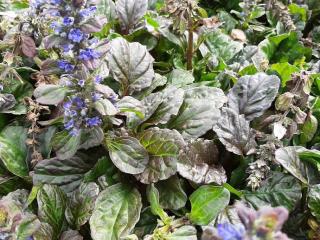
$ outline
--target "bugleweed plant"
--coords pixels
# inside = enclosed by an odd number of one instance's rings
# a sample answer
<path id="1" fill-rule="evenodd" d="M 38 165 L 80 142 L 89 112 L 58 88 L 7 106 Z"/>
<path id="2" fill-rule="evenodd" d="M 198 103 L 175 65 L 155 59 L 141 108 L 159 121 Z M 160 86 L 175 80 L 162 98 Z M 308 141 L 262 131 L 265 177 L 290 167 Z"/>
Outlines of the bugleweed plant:
<path id="1" fill-rule="evenodd" d="M 28 0 L 22 1 L 1 1 L 0 32 L 0 239 L 7 240 L 197 240 L 255 240 L 320 239 L 320 143 L 318 122 L 320 118 L 320 2 L 316 0 L 215 1 L 201 0 Z"/>

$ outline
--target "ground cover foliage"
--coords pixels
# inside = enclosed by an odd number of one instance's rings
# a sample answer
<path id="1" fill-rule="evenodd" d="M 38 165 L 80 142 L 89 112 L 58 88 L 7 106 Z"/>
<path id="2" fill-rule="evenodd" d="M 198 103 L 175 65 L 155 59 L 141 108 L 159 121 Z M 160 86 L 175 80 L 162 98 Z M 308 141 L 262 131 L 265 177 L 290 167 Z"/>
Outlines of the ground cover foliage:
<path id="1" fill-rule="evenodd" d="M 0 197 L 0 239 L 32 240 L 115 240 L 124 239 L 165 240 L 320 239 L 320 130 L 318 123 L 320 116 L 320 2 L 315 0 L 220 1 L 216 0 L 36 0 L 1 1 L 0 26 Z"/>

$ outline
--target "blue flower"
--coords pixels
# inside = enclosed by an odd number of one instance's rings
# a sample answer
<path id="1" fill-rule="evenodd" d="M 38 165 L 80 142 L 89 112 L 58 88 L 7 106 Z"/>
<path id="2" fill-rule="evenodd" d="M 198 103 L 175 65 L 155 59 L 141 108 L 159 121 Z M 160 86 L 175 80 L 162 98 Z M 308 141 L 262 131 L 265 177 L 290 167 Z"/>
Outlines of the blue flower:
<path id="1" fill-rule="evenodd" d="M 68 39 L 74 42 L 79 43 L 83 40 L 84 36 L 83 32 L 79 29 L 72 28 L 74 29 L 71 29 L 68 35 Z"/>
<path id="2" fill-rule="evenodd" d="M 79 58 L 80 60 L 87 61 L 99 58 L 100 56 L 100 54 L 94 50 L 92 49 L 86 48 L 88 49 L 80 50 Z"/>
<path id="3" fill-rule="evenodd" d="M 68 52 L 73 49 L 74 45 L 72 44 L 66 44 L 62 45 L 62 48 L 64 52 Z"/>
<path id="4" fill-rule="evenodd" d="M 97 75 L 94 80 L 94 83 L 99 84 L 102 82 L 103 78 L 101 76 Z"/>
<path id="5" fill-rule="evenodd" d="M 58 22 L 55 21 L 50 24 L 50 28 L 54 30 L 55 34 L 60 34 L 62 29 Z"/>
<path id="6" fill-rule="evenodd" d="M 58 63 L 58 67 L 66 72 L 70 72 L 74 70 L 75 66 L 73 65 L 69 62 L 65 60 L 59 60 Z"/>
<path id="7" fill-rule="evenodd" d="M 98 117 L 91 117 L 93 118 L 88 118 L 86 119 L 86 123 L 88 127 L 92 127 L 100 125 L 102 122 L 100 118 Z"/>
<path id="8" fill-rule="evenodd" d="M 65 129 L 67 130 L 71 130 L 74 126 L 74 120 L 72 119 L 70 120 L 65 123 L 64 124 Z"/>
<path id="9" fill-rule="evenodd" d="M 84 87 L 85 83 L 85 80 L 81 79 L 83 80 L 79 80 L 78 83 L 78 84 L 80 87 Z"/>
<path id="10" fill-rule="evenodd" d="M 74 128 L 69 132 L 71 136 L 78 136 L 80 132 L 80 129 L 76 128 Z"/>
<path id="11" fill-rule="evenodd" d="M 83 99 L 79 97 L 74 97 L 73 99 L 73 103 L 75 103 L 76 107 L 79 109 L 85 108 L 86 106 L 86 105 Z"/>
<path id="12" fill-rule="evenodd" d="M 50 3 L 54 5 L 58 5 L 62 3 L 62 0 L 51 0 Z"/>
<path id="13" fill-rule="evenodd" d="M 67 26 L 71 26 L 74 22 L 74 18 L 70 17 L 64 17 L 63 20 L 63 25 Z"/>
<path id="14" fill-rule="evenodd" d="M 101 94 L 94 92 L 90 95 L 92 96 L 92 101 L 95 102 L 101 99 L 102 95 L 103 94 Z"/>
<path id="15" fill-rule="evenodd" d="M 243 240 L 244 238 L 245 231 L 242 225 L 238 226 L 233 225 L 229 223 L 226 223 L 222 224 L 218 224 L 217 228 L 219 237 L 223 240 Z"/>
<path id="16" fill-rule="evenodd" d="M 63 108 L 66 110 L 70 110 L 72 106 L 72 101 L 66 101 L 65 103 L 64 101 Z"/>
<path id="17" fill-rule="evenodd" d="M 79 15 L 84 18 L 92 15 L 97 9 L 97 7 L 93 6 L 90 7 L 79 11 Z"/>
<path id="18" fill-rule="evenodd" d="M 26 240 L 34 240 L 33 236 L 30 236 L 25 239 Z"/>

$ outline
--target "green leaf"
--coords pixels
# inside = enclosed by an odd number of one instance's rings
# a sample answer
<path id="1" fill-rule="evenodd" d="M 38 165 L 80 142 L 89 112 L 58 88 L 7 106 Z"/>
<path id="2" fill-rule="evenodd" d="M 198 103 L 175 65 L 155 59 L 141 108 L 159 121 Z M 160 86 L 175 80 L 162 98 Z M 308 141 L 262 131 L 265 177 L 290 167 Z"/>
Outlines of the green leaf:
<path id="1" fill-rule="evenodd" d="M 315 135 L 317 131 L 318 127 L 318 121 L 316 117 L 311 114 L 307 116 L 307 118 L 301 129 L 300 139 L 300 143 L 304 144 L 311 141 Z"/>
<path id="2" fill-rule="evenodd" d="M 233 87 L 230 91 L 228 95 L 228 103 L 229 107 L 235 111 L 240 114 L 244 114 L 246 119 L 250 121 L 257 117 L 261 116 L 271 105 L 277 94 L 280 84 L 280 80 L 277 76 L 273 75 L 269 76 L 264 73 L 259 73 L 254 75 L 241 77 L 238 81 Z"/>
<path id="3" fill-rule="evenodd" d="M 290 147 L 286 147 L 278 149 L 277 149 L 275 153 L 275 157 L 276 161 L 282 165 L 286 170 L 302 182 L 306 184 L 308 183 L 308 182 L 306 178 L 306 166 L 301 161 L 297 152 L 297 148 L 293 146 L 288 146 Z"/>
<path id="4" fill-rule="evenodd" d="M 121 38 L 117 38 L 112 40 L 110 44 L 110 49 L 107 55 L 108 65 L 112 75 L 114 79 L 120 83 L 122 95 L 126 95 L 141 91 L 141 90 L 150 86 L 155 74 L 152 65 L 154 60 L 147 50 L 146 47 L 137 42 L 133 43 L 128 43 L 125 39 Z"/>
<path id="5" fill-rule="evenodd" d="M 147 166 L 145 170 L 140 174 L 135 176 L 143 183 L 148 184 L 154 182 L 167 179 L 175 174 L 177 169 L 177 159 L 179 148 L 184 145 L 184 141 L 181 135 L 175 130 L 163 129 L 155 128 L 151 128 L 146 130 L 139 135 L 139 139 L 141 143 L 148 152 L 149 154 L 149 161 Z"/>
<path id="6" fill-rule="evenodd" d="M 172 84 L 173 85 L 180 86 L 184 86 L 193 83 L 195 79 L 191 72 L 185 70 L 179 69 L 173 69 L 168 76 L 168 83 Z"/>
<path id="7" fill-rule="evenodd" d="M 63 131 L 55 134 L 53 138 L 51 143 L 56 154 L 58 158 L 62 160 L 67 159 L 75 155 L 80 146 L 81 137 L 81 133 L 80 133 L 76 136 L 71 136 L 68 131 Z"/>
<path id="8" fill-rule="evenodd" d="M 278 63 L 271 65 L 270 69 L 275 71 L 280 75 L 281 79 L 281 86 L 284 87 L 286 86 L 286 82 L 290 80 L 292 74 L 299 71 L 299 68 L 295 66 L 288 63 L 288 62 L 284 62 L 282 63 Z"/>
<path id="9" fill-rule="evenodd" d="M 93 210 L 95 201 L 99 193 L 99 188 L 97 184 L 92 182 L 90 183 L 84 183 L 79 186 L 79 188 L 74 191 L 69 199 L 69 203 L 67 206 L 65 214 L 67 220 L 69 224 L 77 229 L 81 229 L 79 228 L 86 223 L 89 219 Z"/>
<path id="10" fill-rule="evenodd" d="M 206 185 L 198 188 L 190 197 L 191 207 L 191 211 L 189 215 L 189 219 L 195 224 L 200 225 L 208 225 L 212 220 L 216 218 L 221 211 L 229 204 L 230 194 L 228 190 L 223 187 L 210 185 Z"/>
<path id="11" fill-rule="evenodd" d="M 130 137 L 119 137 L 112 139 L 106 139 L 106 144 L 109 151 L 110 158 L 114 164 L 120 171 L 131 174 L 137 174 L 142 173 L 145 169 L 148 163 L 149 158 L 148 154 L 146 150 L 140 143 L 136 138 Z"/>
<path id="12" fill-rule="evenodd" d="M 15 175 L 20 177 L 24 177 L 29 175 L 29 171 L 27 161 L 27 150 L 25 142 L 27 138 L 27 131 L 25 128 L 17 126 L 9 126 L 2 131 L 0 135 L 0 158 L 5 166 L 9 171 Z"/>
<path id="13" fill-rule="evenodd" d="M 263 182 L 261 187 L 255 191 L 250 192 L 245 190 L 243 195 L 244 199 L 251 203 L 255 208 L 259 208 L 260 206 L 269 205 L 274 206 L 272 207 L 282 206 L 286 207 L 291 212 L 296 206 L 298 202 L 302 197 L 301 186 L 300 184 L 293 176 L 279 172 L 275 172 Z"/>
<path id="14" fill-rule="evenodd" d="M 38 193 L 37 199 L 38 205 L 38 215 L 40 220 L 50 224 L 53 230 L 53 234 L 54 238 L 52 239 L 57 239 L 61 232 L 64 224 L 65 218 L 64 214 L 66 207 L 66 197 L 64 193 L 58 186 L 45 184 L 42 188 Z"/>
<path id="15" fill-rule="evenodd" d="M 114 105 L 112 102 L 107 99 L 103 99 L 96 101 L 94 104 L 95 109 L 103 116 L 112 116 L 116 115 L 119 111 Z"/>
<path id="16" fill-rule="evenodd" d="M 168 234 L 166 237 L 166 239 L 171 240 L 187 240 L 185 239 L 192 240 L 197 240 L 197 231 L 195 227 L 193 226 L 183 226 L 177 229 L 172 233 Z"/>
<path id="17" fill-rule="evenodd" d="M 71 192 L 78 188 L 86 173 L 91 169 L 95 162 L 87 156 L 78 154 L 76 156 L 63 160 L 56 158 L 49 159 L 40 161 L 34 168 L 33 180 L 33 184 L 36 185 L 43 184 L 41 183 L 54 184 L 60 186 L 66 193 Z"/>
<path id="18" fill-rule="evenodd" d="M 226 34 L 222 33 L 222 31 L 220 30 L 216 30 L 209 33 L 208 32 L 207 38 L 205 42 L 206 45 L 212 54 L 219 58 L 223 59 L 225 63 L 226 62 L 230 61 L 233 57 L 243 49 L 243 44 L 237 41 L 232 40 L 232 38 Z"/>
<path id="19" fill-rule="evenodd" d="M 219 139 L 225 146 L 227 150 L 234 153 L 238 155 L 244 155 L 249 153 L 255 150 L 256 145 L 255 138 L 255 134 L 254 130 L 250 128 L 249 122 L 245 119 L 244 115 L 240 115 L 231 108 L 222 108 L 221 117 L 218 123 L 214 125 L 213 129 L 217 134 Z"/>
<path id="20" fill-rule="evenodd" d="M 162 208 L 167 209 L 173 210 L 177 210 L 185 206 L 185 205 L 187 201 L 187 196 L 182 187 L 179 179 L 176 175 L 166 180 L 162 181 L 159 182 L 155 185 L 159 192 L 159 201 Z"/>
<path id="21" fill-rule="evenodd" d="M 319 222 L 320 220 L 320 184 L 318 184 L 313 186 L 312 186 L 309 193 L 308 197 L 309 197 L 308 203 L 308 207 L 310 208 L 312 216 L 313 215 Z"/>
<path id="22" fill-rule="evenodd" d="M 33 235 L 36 231 L 41 225 L 40 221 L 39 220 L 36 215 L 28 213 L 24 215 L 23 218 L 16 227 L 15 232 L 15 239 L 20 240 L 24 240 Z"/>
<path id="23" fill-rule="evenodd" d="M 65 97 L 68 90 L 62 86 L 50 84 L 43 84 L 41 85 L 35 89 L 33 94 L 36 99 L 37 102 L 41 104 L 48 105 L 57 105 L 63 101 Z"/>
<path id="24" fill-rule="evenodd" d="M 163 222 L 166 222 L 168 218 L 168 216 L 166 212 L 164 211 L 160 205 L 160 198 L 158 189 L 155 187 L 153 183 L 147 186 L 147 197 L 150 204 L 151 210 L 151 211 L 154 215 L 158 215 Z"/>
<path id="25" fill-rule="evenodd" d="M 123 237 L 128 235 L 132 230 L 137 222 L 138 222 L 142 205 L 140 193 L 135 189 L 120 183 L 109 187 L 100 193 L 96 201 L 94 210 L 92 215 L 90 219 L 90 223 L 91 235 L 94 240 L 117 240 Z"/>
<path id="26" fill-rule="evenodd" d="M 178 115 L 174 118 L 168 123 L 168 127 L 175 129 L 182 133 L 183 137 L 188 138 L 197 138 L 201 136 L 211 129 L 213 125 L 217 122 L 220 116 L 220 109 L 227 100 L 227 99 L 221 89 L 208 87 L 202 86 L 204 87 L 196 87 L 190 88 L 185 91 L 184 101 L 179 111 Z"/>

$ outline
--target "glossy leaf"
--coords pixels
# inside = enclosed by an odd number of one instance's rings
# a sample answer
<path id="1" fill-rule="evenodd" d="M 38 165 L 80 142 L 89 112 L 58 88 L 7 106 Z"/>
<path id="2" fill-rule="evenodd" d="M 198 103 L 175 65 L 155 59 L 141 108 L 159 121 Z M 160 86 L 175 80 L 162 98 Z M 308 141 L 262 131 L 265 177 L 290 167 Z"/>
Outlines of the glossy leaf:
<path id="1" fill-rule="evenodd" d="M 47 84 L 45 85 L 41 85 L 37 88 L 35 90 L 33 94 L 36 99 L 37 102 L 41 104 L 48 105 L 57 105 L 63 101 L 66 95 L 67 91 L 67 89 L 58 85 Z"/>
<path id="2" fill-rule="evenodd" d="M 263 73 L 259 73 L 251 76 L 245 76 L 240 78 L 230 91 L 228 95 L 228 103 L 229 107 L 235 111 L 240 114 L 244 114 L 246 119 L 250 121 L 257 117 L 261 116 L 271 105 L 277 94 L 280 84 L 280 80 L 276 75 L 269 76 Z"/>
<path id="3" fill-rule="evenodd" d="M 129 232 L 133 229 L 136 223 L 138 222 L 142 205 L 140 193 L 136 189 L 126 186 L 122 184 L 117 184 L 109 187 L 100 193 L 96 201 L 94 210 L 92 215 L 90 219 L 90 223 L 91 235 L 94 240 L 117 240 L 122 237 L 127 236 Z"/>
<path id="4" fill-rule="evenodd" d="M 205 185 L 197 189 L 190 197 L 191 207 L 191 211 L 189 215 L 189 219 L 195 224 L 200 225 L 208 225 L 212 220 L 216 218 L 221 211 L 229 204 L 230 196 L 230 192 L 223 187 L 209 185 Z"/>
<path id="5" fill-rule="evenodd" d="M 313 215 L 319 222 L 320 220 L 320 184 L 319 184 L 312 186 L 309 193 L 308 207 L 310 208 L 312 216 Z"/>

